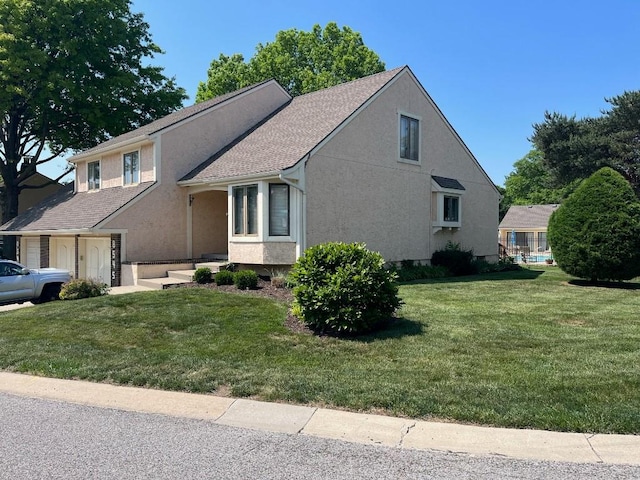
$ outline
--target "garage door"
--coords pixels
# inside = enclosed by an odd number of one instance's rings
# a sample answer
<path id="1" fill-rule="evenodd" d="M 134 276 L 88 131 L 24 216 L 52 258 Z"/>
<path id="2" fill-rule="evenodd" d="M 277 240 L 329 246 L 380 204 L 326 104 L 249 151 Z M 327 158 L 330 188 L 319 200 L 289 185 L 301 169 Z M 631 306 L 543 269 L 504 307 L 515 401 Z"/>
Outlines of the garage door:
<path id="1" fill-rule="evenodd" d="M 110 239 L 86 239 L 86 255 L 87 259 L 86 270 L 86 277 L 89 278 L 98 280 L 111 286 L 110 250 Z"/>
<path id="2" fill-rule="evenodd" d="M 27 251 L 26 260 L 26 267 L 34 269 L 40 268 L 40 237 L 34 238 L 26 238 L 26 253 Z"/>

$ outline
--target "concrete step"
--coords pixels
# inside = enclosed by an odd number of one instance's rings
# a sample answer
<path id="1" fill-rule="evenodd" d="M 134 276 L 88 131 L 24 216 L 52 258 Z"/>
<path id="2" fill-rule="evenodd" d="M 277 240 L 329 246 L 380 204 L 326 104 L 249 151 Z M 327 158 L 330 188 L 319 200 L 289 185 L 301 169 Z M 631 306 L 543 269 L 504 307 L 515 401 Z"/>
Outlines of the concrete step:
<path id="1" fill-rule="evenodd" d="M 137 285 L 159 290 L 165 289 L 170 286 L 185 283 L 189 283 L 191 280 L 187 280 L 170 277 L 161 277 L 163 278 L 158 278 L 138 279 Z"/>
<path id="2" fill-rule="evenodd" d="M 205 268 L 203 267 L 210 268 L 210 269 L 212 273 L 216 273 L 222 269 L 225 266 L 229 263 L 225 261 L 208 261 L 206 262 L 195 263 L 195 268 Z"/>
<path id="3" fill-rule="evenodd" d="M 182 280 L 189 282 L 193 281 L 193 277 L 195 270 L 176 270 L 174 271 L 168 271 L 167 273 L 167 277 Z"/>

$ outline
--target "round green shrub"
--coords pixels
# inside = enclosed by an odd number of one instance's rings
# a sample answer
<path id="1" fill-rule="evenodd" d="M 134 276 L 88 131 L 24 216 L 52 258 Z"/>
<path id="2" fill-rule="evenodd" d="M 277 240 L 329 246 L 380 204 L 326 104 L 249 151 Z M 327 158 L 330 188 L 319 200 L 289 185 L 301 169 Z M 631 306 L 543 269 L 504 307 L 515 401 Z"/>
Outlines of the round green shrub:
<path id="1" fill-rule="evenodd" d="M 258 277 L 255 271 L 251 270 L 241 270 L 233 274 L 234 283 L 237 288 L 241 290 L 253 289 L 257 288 L 258 281 Z"/>
<path id="2" fill-rule="evenodd" d="M 196 269 L 193 276 L 194 280 L 199 284 L 211 283 L 212 279 L 212 270 L 208 267 L 201 267 Z"/>
<path id="3" fill-rule="evenodd" d="M 559 267 L 568 274 L 595 282 L 599 280 L 628 280 L 640 275 L 640 203 L 628 182 L 618 173 L 608 167 L 599 170 L 580 184 L 571 196 L 560 205 L 551 215 L 548 226 L 548 239 L 555 259 Z"/>
<path id="4" fill-rule="evenodd" d="M 332 242 L 314 246 L 306 250 L 293 267 L 291 277 L 295 286 L 293 290 L 294 298 L 293 311 L 313 330 L 323 333 L 356 335 L 373 330 L 389 319 L 402 303 L 398 296 L 398 288 L 395 283 L 396 273 L 384 268 L 384 260 L 379 253 L 367 250 L 363 243 L 344 243 Z"/>
<path id="5" fill-rule="evenodd" d="M 107 284 L 91 279 L 74 279 L 69 282 L 63 284 L 58 297 L 63 300 L 74 300 L 101 296 L 105 295 L 109 292 L 109 287 Z"/>
<path id="6" fill-rule="evenodd" d="M 232 285 L 234 282 L 234 275 L 232 271 L 226 270 L 221 270 L 215 274 L 214 278 L 216 285 Z"/>

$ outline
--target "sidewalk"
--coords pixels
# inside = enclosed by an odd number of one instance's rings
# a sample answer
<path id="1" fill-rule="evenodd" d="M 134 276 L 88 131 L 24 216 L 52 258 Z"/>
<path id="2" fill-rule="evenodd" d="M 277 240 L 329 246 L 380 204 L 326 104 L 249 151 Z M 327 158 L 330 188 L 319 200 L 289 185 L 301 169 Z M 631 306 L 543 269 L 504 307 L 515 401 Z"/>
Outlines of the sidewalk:
<path id="1" fill-rule="evenodd" d="M 199 419 L 225 425 L 276 432 L 314 436 L 345 441 L 407 449 L 450 451 L 479 455 L 498 455 L 522 459 L 572 462 L 640 465 L 640 436 L 630 435 L 584 434 L 483 427 L 424 421 L 332 410 L 312 407 L 262 402 L 250 400 L 118 386 L 80 381 L 54 379 L 4 372 L 0 372 L 0 392 L 24 396 L 63 401 L 99 407 Z"/>

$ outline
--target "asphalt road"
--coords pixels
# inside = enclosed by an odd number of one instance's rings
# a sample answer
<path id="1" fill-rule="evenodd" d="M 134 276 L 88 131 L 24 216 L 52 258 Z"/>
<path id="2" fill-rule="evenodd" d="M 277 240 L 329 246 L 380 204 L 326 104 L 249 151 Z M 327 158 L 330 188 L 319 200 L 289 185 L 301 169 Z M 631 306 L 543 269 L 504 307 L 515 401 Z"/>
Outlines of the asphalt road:
<path id="1" fill-rule="evenodd" d="M 282 479 L 538 479 L 640 479 L 640 467 L 522 461 L 496 457 L 477 457 L 454 453 L 430 452 L 370 446 L 323 439 L 300 435 L 288 435 L 233 428 L 202 421 L 157 415 L 136 413 L 0 394 L 0 479 L 14 480 L 59 479 Z"/>

